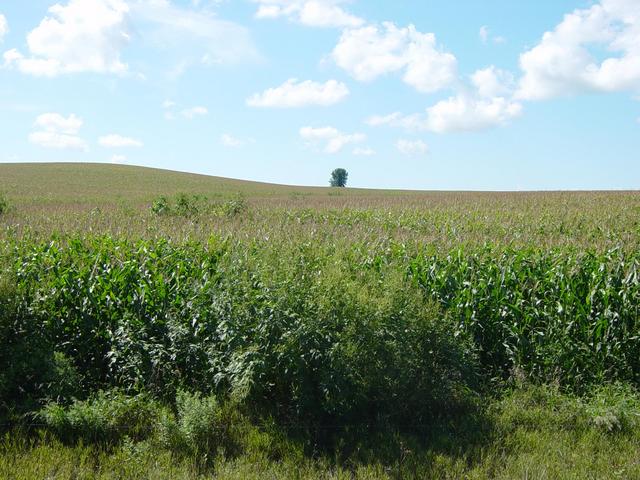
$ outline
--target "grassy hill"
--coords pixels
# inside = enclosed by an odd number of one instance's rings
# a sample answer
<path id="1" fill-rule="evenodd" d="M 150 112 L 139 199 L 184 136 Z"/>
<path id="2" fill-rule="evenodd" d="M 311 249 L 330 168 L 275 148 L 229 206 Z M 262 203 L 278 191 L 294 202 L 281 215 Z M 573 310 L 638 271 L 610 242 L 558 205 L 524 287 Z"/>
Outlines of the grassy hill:
<path id="1" fill-rule="evenodd" d="M 170 195 L 180 192 L 209 195 L 223 195 L 235 192 L 240 192 L 249 196 L 263 196 L 286 195 L 295 190 L 307 193 L 316 193 L 325 189 L 297 188 L 278 185 L 172 171 L 143 167 L 107 164 L 71 163 L 8 163 L 0 165 L 0 191 L 4 191 L 7 195 L 23 202 L 41 201 L 46 199 L 65 202 L 79 200 L 105 202 L 120 198 L 136 201 L 146 201 L 161 194 Z"/>
<path id="2" fill-rule="evenodd" d="M 40 203 L 50 201 L 66 203 L 87 202 L 102 203 L 122 199 L 134 202 L 146 202 L 160 195 L 172 195 L 183 192 L 211 197 L 222 196 L 239 193 L 249 198 L 286 198 L 297 195 L 307 197 L 323 197 L 336 194 L 336 190 L 328 187 L 307 187 L 282 185 L 234 179 L 144 167 L 108 164 L 76 163 L 0 163 L 0 191 L 22 203 Z M 369 197 L 378 196 L 418 194 L 421 192 L 348 188 L 340 191 L 340 195 Z"/>

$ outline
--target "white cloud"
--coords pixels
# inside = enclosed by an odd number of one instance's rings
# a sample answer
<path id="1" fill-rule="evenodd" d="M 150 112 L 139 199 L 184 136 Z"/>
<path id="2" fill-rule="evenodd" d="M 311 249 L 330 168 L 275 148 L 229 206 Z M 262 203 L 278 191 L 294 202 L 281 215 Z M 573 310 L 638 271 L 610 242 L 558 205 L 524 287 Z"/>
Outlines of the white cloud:
<path id="1" fill-rule="evenodd" d="M 339 152 L 347 145 L 360 143 L 366 140 L 366 135 L 359 133 L 349 134 L 345 134 L 333 127 L 327 127 L 318 128 L 310 127 L 304 127 L 300 129 L 300 136 L 311 145 L 320 145 L 325 153 L 331 154 L 335 154 Z"/>
<path id="2" fill-rule="evenodd" d="M 499 69 L 494 66 L 478 70 L 471 76 L 471 81 L 480 96 L 484 97 L 511 96 L 515 87 L 515 80 L 512 73 Z"/>
<path id="3" fill-rule="evenodd" d="M 382 75 L 394 72 L 403 72 L 403 81 L 421 92 L 429 93 L 452 86 L 457 81 L 457 61 L 454 55 L 438 50 L 434 33 L 421 33 L 412 25 L 405 28 L 399 28 L 391 22 L 384 22 L 382 26 L 370 25 L 361 28 L 345 30 L 332 53 L 333 61 L 357 80 L 365 82 L 371 81 Z"/>
<path id="4" fill-rule="evenodd" d="M 3 41 L 4 37 L 9 31 L 8 23 L 5 16 L 4 15 L 0 13 L 0 45 Z"/>
<path id="5" fill-rule="evenodd" d="M 523 72 L 517 94 L 518 98 L 530 100 L 546 99 L 588 91 L 604 92 L 625 91 L 640 91 L 640 3 L 636 0 L 602 0 L 589 8 L 576 10 L 566 15 L 563 20 L 555 29 L 544 34 L 540 43 L 520 56 L 520 66 Z"/>
<path id="6" fill-rule="evenodd" d="M 457 94 L 439 102 L 428 108 L 424 114 L 403 115 L 400 111 L 387 115 L 376 115 L 364 120 L 368 125 L 376 127 L 381 126 L 388 126 L 406 129 L 412 131 L 428 131 L 436 133 L 445 133 L 483 130 L 498 126 L 506 125 L 511 120 L 521 114 L 523 105 L 512 99 L 515 82 L 511 73 L 490 66 L 477 71 L 470 76 L 472 88 L 463 88 Z"/>
<path id="7" fill-rule="evenodd" d="M 29 141 L 34 144 L 47 148 L 87 150 L 88 148 L 85 142 L 77 136 L 44 131 L 37 131 L 39 132 L 34 132 L 29 135 Z"/>
<path id="8" fill-rule="evenodd" d="M 205 116 L 208 114 L 208 110 L 206 107 L 200 106 L 195 106 L 181 111 L 181 115 L 185 118 L 190 119 L 192 119 L 198 116 Z"/>
<path id="9" fill-rule="evenodd" d="M 357 27 L 365 24 L 364 20 L 349 13 L 342 8 L 339 4 L 348 3 L 344 0 L 254 0 L 254 2 L 259 4 L 256 14 L 256 18 L 267 19 L 271 19 L 284 17 L 307 26 L 316 27 Z"/>
<path id="10" fill-rule="evenodd" d="M 426 143 L 421 140 L 412 141 L 404 139 L 399 139 L 396 143 L 396 147 L 399 152 L 405 155 L 411 155 L 426 154 L 428 151 L 428 147 Z"/>
<path id="11" fill-rule="evenodd" d="M 165 100 L 162 104 L 162 108 L 165 109 L 170 109 L 176 106 L 177 104 L 173 101 L 169 100 Z"/>
<path id="12" fill-rule="evenodd" d="M 66 4 L 58 3 L 49 8 L 48 14 L 27 37 L 28 54 L 14 49 L 4 53 L 5 67 L 14 67 L 27 74 L 52 77 L 62 74 L 86 72 L 117 74 L 128 73 L 128 65 L 121 60 L 122 51 L 134 37 L 145 46 L 154 47 L 162 52 L 162 57 L 181 65 L 178 74 L 193 64 L 209 65 L 228 64 L 257 61 L 260 57 L 248 29 L 233 22 L 220 19 L 205 7 L 180 7 L 166 0 L 67 0 Z"/>
<path id="13" fill-rule="evenodd" d="M 388 126 L 405 129 L 411 131 L 427 131 L 437 133 L 444 133 L 478 131 L 505 125 L 522 114 L 522 104 L 505 97 L 483 97 L 466 92 L 445 99 L 426 109 L 426 113 L 422 114 L 403 115 L 399 112 L 384 116 L 375 116 L 365 120 L 370 126 Z"/>
<path id="14" fill-rule="evenodd" d="M 127 158 L 126 156 L 118 154 L 115 154 L 111 157 L 110 162 L 113 163 L 122 163 L 126 162 Z"/>
<path id="15" fill-rule="evenodd" d="M 433 106 L 428 108 L 424 125 L 425 129 L 437 133 L 443 133 L 473 131 L 485 130 L 493 127 L 507 124 L 510 120 L 520 115 L 523 107 L 518 103 L 503 97 L 479 98 L 466 94 L 460 94 L 439 102 Z"/>
<path id="16" fill-rule="evenodd" d="M 248 29 L 234 22 L 221 19 L 205 5 L 201 6 L 197 3 L 193 3 L 193 8 L 181 7 L 168 0 L 131 0 L 131 14 L 138 28 L 144 33 L 144 42 L 160 51 L 163 57 L 174 63 L 173 76 L 178 76 L 191 66 L 196 65 L 213 66 L 223 64 L 249 63 L 259 61 L 261 57 Z"/>
<path id="17" fill-rule="evenodd" d="M 226 133 L 220 136 L 220 143 L 224 146 L 230 148 L 237 148 L 241 147 L 245 145 L 244 141 L 230 134 Z"/>
<path id="18" fill-rule="evenodd" d="M 376 151 L 369 147 L 357 147 L 352 151 L 353 155 L 360 156 L 372 156 L 376 154 Z"/>
<path id="19" fill-rule="evenodd" d="M 129 8 L 124 0 L 70 0 L 66 5 L 56 4 L 49 8 L 48 14 L 38 26 L 27 35 L 28 57 L 16 50 L 10 50 L 4 54 L 5 66 L 14 66 L 24 73 L 40 76 L 54 76 L 67 73 L 89 72 L 122 74 L 127 71 L 127 65 L 120 60 L 120 52 L 129 41 L 127 18 Z"/>
<path id="20" fill-rule="evenodd" d="M 110 134 L 105 136 L 100 137 L 98 143 L 102 146 L 108 148 L 140 147 L 144 146 L 142 141 L 127 137 L 116 134 Z"/>
<path id="21" fill-rule="evenodd" d="M 77 135 L 83 124 L 82 120 L 73 114 L 66 118 L 60 114 L 54 113 L 45 113 L 37 117 L 34 126 L 41 130 L 33 132 L 29 135 L 29 142 L 47 148 L 65 149 L 88 150 L 86 142 Z"/>
<path id="22" fill-rule="evenodd" d="M 58 113 L 46 113 L 38 116 L 35 122 L 35 126 L 43 129 L 48 132 L 56 132 L 66 134 L 74 135 L 78 133 L 83 124 L 83 120 L 73 114 L 66 118 Z"/>
<path id="23" fill-rule="evenodd" d="M 346 98 L 349 94 L 349 90 L 345 84 L 332 79 L 323 84 L 307 80 L 300 82 L 297 79 L 293 78 L 288 80 L 280 86 L 268 89 L 259 94 L 255 94 L 246 101 L 247 105 L 254 107 L 262 107 L 291 108 L 315 105 L 322 106 L 329 106 L 338 103 Z"/>

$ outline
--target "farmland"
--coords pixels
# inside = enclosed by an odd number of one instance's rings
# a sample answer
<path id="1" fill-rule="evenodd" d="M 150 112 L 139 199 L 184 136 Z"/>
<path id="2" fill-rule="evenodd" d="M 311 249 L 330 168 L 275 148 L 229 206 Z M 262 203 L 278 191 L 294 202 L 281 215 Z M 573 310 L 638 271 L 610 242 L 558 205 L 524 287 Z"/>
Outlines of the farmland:
<path id="1" fill-rule="evenodd" d="M 7 204 L 0 216 L 0 420 L 5 433 L 0 448 L 0 478 L 19 478 L 287 478 L 640 478 L 640 277 L 640 196 L 635 192 L 546 192 L 506 193 L 386 191 L 271 185 L 134 167 L 80 164 L 0 164 L 0 189 Z"/>

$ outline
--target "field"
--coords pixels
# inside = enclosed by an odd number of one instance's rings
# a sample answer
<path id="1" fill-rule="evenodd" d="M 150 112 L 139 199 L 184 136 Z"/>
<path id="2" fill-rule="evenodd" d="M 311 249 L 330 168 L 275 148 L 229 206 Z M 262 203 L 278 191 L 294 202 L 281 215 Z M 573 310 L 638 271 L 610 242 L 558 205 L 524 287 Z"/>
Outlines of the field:
<path id="1" fill-rule="evenodd" d="M 0 301 L 0 421 L 5 436 L 0 442 L 0 478 L 577 478 L 640 478 L 640 195 L 636 192 L 538 192 L 516 193 L 426 192 L 290 187 L 123 166 L 79 164 L 0 164 Z"/>

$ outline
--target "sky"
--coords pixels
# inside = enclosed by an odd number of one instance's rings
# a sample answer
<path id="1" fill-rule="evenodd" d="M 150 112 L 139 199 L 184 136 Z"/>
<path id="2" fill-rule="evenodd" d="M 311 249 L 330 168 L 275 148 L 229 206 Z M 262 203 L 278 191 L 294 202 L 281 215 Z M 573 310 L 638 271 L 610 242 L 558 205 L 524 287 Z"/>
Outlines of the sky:
<path id="1" fill-rule="evenodd" d="M 639 189 L 640 181 L 640 0 L 292 0 L 57 0 L 0 0 L 0 162 L 99 162 L 127 164 L 294 185 L 326 185 L 333 168 L 346 168 L 353 187 L 453 190 Z"/>

